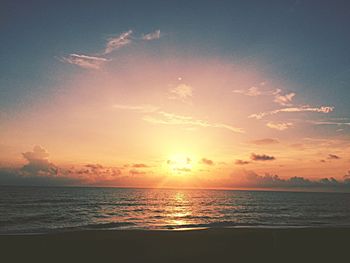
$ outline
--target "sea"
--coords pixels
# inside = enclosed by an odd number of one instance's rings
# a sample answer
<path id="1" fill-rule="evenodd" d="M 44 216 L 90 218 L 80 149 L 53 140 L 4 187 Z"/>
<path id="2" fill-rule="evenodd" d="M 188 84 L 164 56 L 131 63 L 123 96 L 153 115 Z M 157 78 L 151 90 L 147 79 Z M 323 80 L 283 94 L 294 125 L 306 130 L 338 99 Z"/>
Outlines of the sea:
<path id="1" fill-rule="evenodd" d="M 204 228 L 263 227 L 291 228 L 296 227 L 350 227 L 350 194 L 342 193 L 327 193 L 260 191 L 215 190 L 140 189 L 113 188 L 71 187 L 28 187 L 0 186 L 0 234 L 27 234 L 84 230 L 117 230 L 134 229 L 157 230 L 186 230 Z"/>

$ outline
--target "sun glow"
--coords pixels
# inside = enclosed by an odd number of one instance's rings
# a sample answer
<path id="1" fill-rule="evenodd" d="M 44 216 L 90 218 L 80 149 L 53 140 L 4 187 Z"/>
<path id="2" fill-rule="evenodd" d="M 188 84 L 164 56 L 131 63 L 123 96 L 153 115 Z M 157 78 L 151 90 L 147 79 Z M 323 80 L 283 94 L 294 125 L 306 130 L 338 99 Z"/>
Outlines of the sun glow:
<path id="1" fill-rule="evenodd" d="M 173 174 L 187 174 L 191 172 L 193 170 L 194 166 L 194 159 L 185 154 L 176 154 L 169 157 L 166 162 L 167 170 L 171 172 Z"/>

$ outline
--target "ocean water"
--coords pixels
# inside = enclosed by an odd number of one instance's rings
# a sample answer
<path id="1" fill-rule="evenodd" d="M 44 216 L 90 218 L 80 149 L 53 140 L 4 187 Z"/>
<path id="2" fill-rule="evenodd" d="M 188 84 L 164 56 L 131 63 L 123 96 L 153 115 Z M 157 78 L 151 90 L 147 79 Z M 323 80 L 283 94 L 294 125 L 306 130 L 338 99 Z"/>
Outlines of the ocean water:
<path id="1" fill-rule="evenodd" d="M 177 229 L 188 229 L 208 227 L 313 227 L 327 227 L 350 226 L 350 194 L 332 193 L 318 193 L 251 191 L 197 190 L 149 189 L 93 188 L 55 187 L 8 187 L 0 186 L 0 233 L 38 233 L 54 231 L 62 231 L 100 229 L 158 229 L 162 230 Z"/>

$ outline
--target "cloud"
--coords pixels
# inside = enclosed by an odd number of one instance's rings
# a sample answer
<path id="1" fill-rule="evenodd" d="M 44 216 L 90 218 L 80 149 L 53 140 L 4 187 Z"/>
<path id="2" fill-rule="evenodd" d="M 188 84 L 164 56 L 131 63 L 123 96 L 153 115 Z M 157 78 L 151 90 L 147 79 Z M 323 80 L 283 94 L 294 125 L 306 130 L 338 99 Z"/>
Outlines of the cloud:
<path id="1" fill-rule="evenodd" d="M 183 102 L 189 102 L 193 95 L 193 88 L 190 86 L 185 84 L 181 84 L 171 89 L 170 90 L 171 95 L 170 93 L 169 99 L 177 99 Z"/>
<path id="2" fill-rule="evenodd" d="M 60 61 L 71 64 L 76 65 L 85 69 L 94 69 L 96 70 L 101 68 L 105 63 L 109 61 L 108 59 L 100 57 L 90 56 L 80 54 L 71 54 L 67 57 L 63 57 L 59 59 L 62 60 Z"/>
<path id="3" fill-rule="evenodd" d="M 258 96 L 263 94 L 263 93 L 258 87 L 254 87 L 254 86 L 252 87 L 247 90 L 241 90 L 243 89 L 238 90 L 234 90 L 231 92 L 244 95 L 249 96 Z"/>
<path id="4" fill-rule="evenodd" d="M 312 107 L 306 106 L 302 106 L 298 107 L 292 107 L 284 108 L 266 112 L 262 112 L 254 114 L 252 114 L 248 117 L 251 118 L 261 119 L 263 118 L 270 115 L 274 115 L 283 112 L 287 113 L 300 112 L 311 112 L 328 113 L 333 111 L 334 109 L 334 107 L 330 106 Z"/>
<path id="5" fill-rule="evenodd" d="M 178 163 L 176 162 L 178 161 L 169 159 L 165 162 L 169 165 L 173 165 Z M 185 159 L 185 163 L 188 164 L 190 164 L 192 162 L 191 158 L 187 157 Z"/>
<path id="6" fill-rule="evenodd" d="M 251 157 L 250 155 L 251 160 L 256 161 L 271 161 L 276 159 L 274 158 L 276 157 L 263 154 L 261 155 L 253 153 L 252 152 Z"/>
<path id="7" fill-rule="evenodd" d="M 28 163 L 24 165 L 21 169 L 22 175 L 27 176 L 56 176 L 58 172 L 58 168 L 48 160 L 49 154 L 43 147 L 37 145 L 33 147 L 33 151 L 22 153 L 22 155 L 26 160 Z"/>
<path id="8" fill-rule="evenodd" d="M 274 93 L 274 102 L 275 102 L 283 106 L 290 106 L 293 104 L 291 103 L 293 98 L 296 94 L 292 92 L 293 93 L 290 93 L 283 95 L 280 93 L 282 92 L 281 89 L 277 89 Z"/>
<path id="9" fill-rule="evenodd" d="M 348 173 L 343 176 L 345 182 L 350 184 L 350 170 L 346 172 Z"/>
<path id="10" fill-rule="evenodd" d="M 147 113 L 154 112 L 158 110 L 158 108 L 152 105 L 146 105 L 148 104 L 140 105 L 128 105 L 118 104 L 114 104 L 113 107 L 114 108 L 122 110 L 128 110 L 140 112 Z"/>
<path id="11" fill-rule="evenodd" d="M 254 144 L 259 145 L 266 145 L 277 144 L 280 142 L 276 139 L 269 138 L 266 138 L 262 139 L 250 141 Z"/>
<path id="12" fill-rule="evenodd" d="M 22 153 L 23 157 L 28 163 L 19 168 L 0 168 L 0 184 L 17 185 L 59 186 L 70 185 L 94 185 L 107 183 L 112 183 L 122 175 L 121 170 L 117 167 L 105 167 L 100 164 L 88 164 L 76 167 L 58 167 L 49 161 L 49 152 L 41 146 L 35 145 L 32 151 Z"/>
<path id="13" fill-rule="evenodd" d="M 32 151 L 22 153 L 22 157 L 28 162 L 20 168 L 0 168 L 0 184 L 13 185 L 37 185 L 41 186 L 50 185 L 73 185 L 77 184 L 81 181 L 76 178 L 61 176 L 61 169 L 49 161 L 49 154 L 47 150 L 37 144 L 36 146 L 34 146 Z"/>
<path id="14" fill-rule="evenodd" d="M 234 127 L 234 126 L 222 123 L 213 123 L 203 120 L 194 118 L 189 116 L 179 115 L 174 114 L 159 110 L 159 108 L 152 105 L 132 105 L 114 104 L 113 108 L 124 110 L 128 110 L 137 112 L 142 113 L 148 113 L 148 115 L 143 116 L 143 120 L 150 123 L 154 124 L 175 125 L 184 125 L 193 126 L 190 128 L 197 127 L 205 127 L 220 128 L 229 130 L 236 133 L 244 133 L 244 130 L 242 128 Z"/>
<path id="15" fill-rule="evenodd" d="M 79 179 L 81 184 L 91 184 L 111 181 L 122 174 L 120 168 L 116 167 L 105 167 L 99 164 L 87 164 L 83 166 L 75 168 L 74 167 L 69 169 L 62 169 L 61 171 L 61 175 L 66 177 L 75 178 Z"/>
<path id="16" fill-rule="evenodd" d="M 175 159 L 170 159 L 166 160 L 166 163 L 172 171 L 179 173 L 187 173 L 192 171 L 191 167 L 192 159 L 188 157 L 186 157 L 179 161 Z"/>
<path id="17" fill-rule="evenodd" d="M 244 130 L 230 125 L 219 123 L 211 123 L 204 120 L 199 119 L 195 119 L 192 117 L 188 116 L 178 115 L 162 111 L 158 111 L 155 116 L 144 116 L 143 119 L 145 121 L 156 124 L 175 125 L 183 125 L 196 126 L 205 127 L 220 128 L 229 130 L 236 133 L 244 133 Z"/>
<path id="18" fill-rule="evenodd" d="M 62 62 L 71 64 L 76 65 L 85 69 L 95 69 L 95 70 L 99 69 L 109 61 L 111 61 L 111 59 L 104 58 L 104 57 L 88 55 L 80 54 L 76 54 L 72 53 L 66 57 L 57 58 Z M 117 36 L 107 39 L 106 48 L 101 52 L 98 53 L 101 55 L 107 55 L 116 50 L 131 43 L 132 43 L 132 38 L 133 30 L 128 31 L 124 32 Z M 160 38 L 160 30 L 156 30 L 156 31 L 143 35 L 141 39 L 146 41 L 158 39 Z"/>
<path id="19" fill-rule="evenodd" d="M 300 106 L 302 107 L 295 107 L 280 109 L 276 111 L 277 113 L 280 112 L 315 112 L 328 113 L 333 111 L 334 109 L 334 107 L 330 106 L 322 106 L 318 108 L 316 107 Z"/>
<path id="20" fill-rule="evenodd" d="M 317 125 L 328 125 L 343 126 L 350 126 L 350 122 L 346 122 L 332 121 L 308 121 L 309 123 Z M 342 130 L 341 128 L 340 130 Z"/>
<path id="21" fill-rule="evenodd" d="M 251 171 L 247 171 L 243 179 L 242 186 L 256 188 L 272 188 L 291 189 L 289 188 L 302 189 L 326 190 L 341 191 L 350 191 L 350 181 L 347 181 L 347 177 L 344 177 L 344 181 L 339 181 L 332 177 L 328 178 L 324 178 L 317 180 L 310 180 L 303 177 L 298 177 L 296 176 L 286 179 L 281 178 L 277 175 L 266 174 L 262 176 L 255 173 Z"/>
<path id="22" fill-rule="evenodd" d="M 289 123 L 285 123 L 281 122 L 280 123 L 274 122 L 269 122 L 265 125 L 268 127 L 272 129 L 275 129 L 281 131 L 285 130 L 293 126 L 293 123 L 287 122 Z"/>
<path id="23" fill-rule="evenodd" d="M 124 32 L 118 36 L 114 37 L 108 39 L 105 50 L 104 49 L 104 54 L 108 54 L 115 50 L 127 45 L 131 43 L 132 42 L 131 37 L 133 32 L 132 30 L 128 30 L 130 31 Z"/>
<path id="24" fill-rule="evenodd" d="M 0 185 L 9 185 L 32 186 L 57 186 L 78 185 L 81 183 L 79 179 L 61 176 L 45 176 L 41 175 L 41 176 L 30 175 L 24 176 L 22 171 L 14 168 L 0 168 Z"/>
<path id="25" fill-rule="evenodd" d="M 83 184 L 92 184 L 96 183 L 107 182 L 115 180 L 115 178 L 121 176 L 122 173 L 120 168 L 116 167 L 106 167 L 100 164 L 87 164 L 82 167 L 75 168 L 69 169 L 62 169 L 62 170 L 61 174 L 65 176 L 75 178 L 79 178 L 82 185 Z"/>
<path id="26" fill-rule="evenodd" d="M 239 159 L 235 161 L 235 164 L 238 165 L 246 165 L 250 163 L 249 161 L 239 160 Z"/>
<path id="27" fill-rule="evenodd" d="M 33 151 L 29 151 L 29 152 L 22 153 L 22 156 L 29 162 L 30 162 L 38 160 L 47 160 L 49 156 L 49 153 L 42 147 L 37 145 L 33 147 Z"/>
<path id="28" fill-rule="evenodd" d="M 132 167 L 135 168 L 148 168 L 149 166 L 145 164 L 141 163 L 135 163 L 137 164 L 133 164 Z"/>
<path id="29" fill-rule="evenodd" d="M 282 89 L 270 90 L 262 90 L 259 88 L 254 86 L 246 90 L 242 89 L 238 89 L 231 91 L 234 93 L 241 94 L 247 96 L 256 97 L 254 96 L 266 95 L 273 96 L 274 98 L 274 102 L 279 104 L 283 106 L 291 106 L 293 97 L 296 95 L 294 92 L 285 94 L 280 94 L 282 93 Z"/>
<path id="30" fill-rule="evenodd" d="M 90 168 L 94 170 L 103 169 L 104 167 L 102 165 L 98 164 L 87 164 L 84 166 Z"/>
<path id="31" fill-rule="evenodd" d="M 142 36 L 142 40 L 144 40 L 149 41 L 159 39 L 161 35 L 160 32 L 160 30 L 156 30 L 156 31 L 146 34 Z"/>
<path id="32" fill-rule="evenodd" d="M 337 155 L 333 154 L 329 154 L 328 157 L 328 159 L 337 160 L 338 159 L 342 159 Z"/>
<path id="33" fill-rule="evenodd" d="M 214 165 L 214 162 L 211 160 L 206 158 L 202 158 L 201 161 L 202 164 L 205 164 L 210 166 Z"/>
<path id="34" fill-rule="evenodd" d="M 132 169 L 129 171 L 130 175 L 134 176 L 138 175 L 142 175 L 146 174 L 146 172 L 135 169 Z"/>
<path id="35" fill-rule="evenodd" d="M 292 92 L 284 94 L 282 94 L 282 90 L 281 89 L 271 90 L 262 90 L 259 88 L 254 86 L 246 90 L 242 89 L 238 89 L 231 91 L 234 93 L 241 94 L 247 96 L 254 97 L 258 96 L 263 95 L 273 96 L 274 100 L 273 101 L 278 104 L 284 106 L 293 106 L 292 101 L 293 99 L 296 95 L 296 93 Z M 267 112 L 269 113 L 264 113 L 252 114 L 251 117 L 259 118 L 259 119 L 265 116 L 266 115 L 275 114 L 278 112 L 272 113 L 274 112 Z"/>

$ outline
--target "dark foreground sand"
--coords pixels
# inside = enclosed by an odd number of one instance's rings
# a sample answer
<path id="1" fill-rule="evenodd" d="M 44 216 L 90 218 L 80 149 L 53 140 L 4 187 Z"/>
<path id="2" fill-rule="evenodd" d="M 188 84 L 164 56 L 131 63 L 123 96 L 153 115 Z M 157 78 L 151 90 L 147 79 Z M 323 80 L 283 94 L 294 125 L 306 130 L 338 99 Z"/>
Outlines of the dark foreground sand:
<path id="1" fill-rule="evenodd" d="M 214 229 L 190 231 L 138 231 L 134 230 L 124 231 L 88 231 L 44 234 L 40 235 L 24 235 L 0 236 L 0 262 L 133 262 L 179 262 L 306 262 L 350 262 L 350 228 L 344 229 L 337 228 L 329 229 L 309 229 Z"/>

